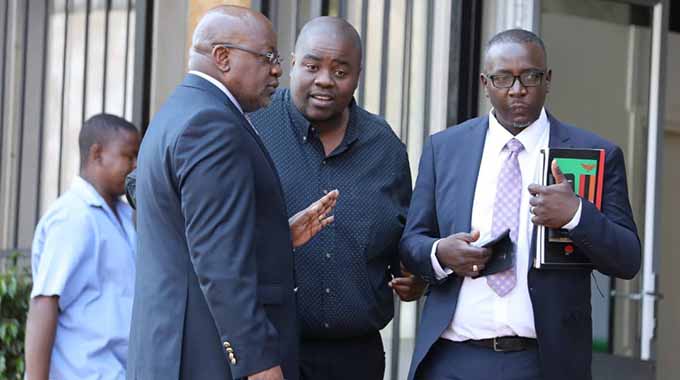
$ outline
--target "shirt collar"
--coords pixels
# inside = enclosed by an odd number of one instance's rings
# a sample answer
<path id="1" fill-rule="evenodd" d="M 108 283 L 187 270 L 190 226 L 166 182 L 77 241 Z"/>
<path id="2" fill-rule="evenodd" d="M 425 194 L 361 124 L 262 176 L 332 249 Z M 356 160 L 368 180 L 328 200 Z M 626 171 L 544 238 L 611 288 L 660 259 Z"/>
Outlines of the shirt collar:
<path id="1" fill-rule="evenodd" d="M 545 133 L 549 133 L 550 126 L 545 109 L 542 108 L 538 119 L 528 126 L 515 136 L 509 132 L 499 123 L 494 114 L 492 109 L 489 113 L 489 127 L 487 144 L 489 144 L 494 151 L 501 152 L 509 140 L 514 138 L 520 141 L 528 153 L 532 153 L 535 149 L 542 148 L 538 146 Z"/>
<path id="2" fill-rule="evenodd" d="M 313 136 L 311 132 L 311 124 L 296 106 L 293 101 L 290 90 L 288 90 L 284 99 L 288 106 L 294 128 L 299 135 L 299 137 L 303 143 Z M 343 140 L 340 145 L 340 147 L 347 147 L 357 140 L 359 137 L 359 124 L 357 118 L 356 102 L 353 98 L 349 106 L 350 114 L 347 128 Z"/>
<path id="3" fill-rule="evenodd" d="M 198 76 L 210 82 L 224 93 L 237 108 L 243 115 L 244 113 L 239 103 L 233 95 L 226 86 L 211 76 L 200 71 L 195 70 L 191 70 L 187 73 Z"/>
<path id="4" fill-rule="evenodd" d="M 94 187 L 94 186 L 81 177 L 80 176 L 76 176 L 72 184 L 71 189 L 73 191 L 90 206 L 101 207 L 105 204 L 104 200 Z"/>

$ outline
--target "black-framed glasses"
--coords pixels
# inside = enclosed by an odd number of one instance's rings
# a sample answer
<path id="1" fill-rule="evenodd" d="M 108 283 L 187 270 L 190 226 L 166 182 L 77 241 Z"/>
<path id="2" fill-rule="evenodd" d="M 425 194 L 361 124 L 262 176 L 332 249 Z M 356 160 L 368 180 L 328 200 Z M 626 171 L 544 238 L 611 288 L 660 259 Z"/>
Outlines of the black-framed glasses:
<path id="1" fill-rule="evenodd" d="M 510 74 L 500 74 L 486 75 L 491 81 L 494 87 L 504 89 L 513 87 L 516 80 L 519 80 L 521 85 L 525 87 L 535 87 L 541 84 L 543 76 L 545 75 L 545 71 L 532 70 L 521 73 L 517 76 Z"/>
<path id="2" fill-rule="evenodd" d="M 270 65 L 277 65 L 281 64 L 282 60 L 278 52 L 272 51 L 267 52 L 263 53 L 241 46 L 228 43 L 214 43 L 212 47 L 218 46 L 222 46 L 222 47 L 235 49 L 247 52 L 266 59 Z"/>

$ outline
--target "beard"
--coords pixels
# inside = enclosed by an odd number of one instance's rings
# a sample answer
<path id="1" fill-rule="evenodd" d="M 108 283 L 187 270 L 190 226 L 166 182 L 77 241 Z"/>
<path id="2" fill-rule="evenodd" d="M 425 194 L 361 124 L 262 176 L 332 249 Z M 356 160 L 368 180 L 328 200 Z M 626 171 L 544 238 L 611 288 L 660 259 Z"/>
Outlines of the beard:
<path id="1" fill-rule="evenodd" d="M 520 129 L 524 129 L 531 125 L 534 122 L 526 122 L 522 123 L 512 123 L 512 127 L 515 128 Z"/>

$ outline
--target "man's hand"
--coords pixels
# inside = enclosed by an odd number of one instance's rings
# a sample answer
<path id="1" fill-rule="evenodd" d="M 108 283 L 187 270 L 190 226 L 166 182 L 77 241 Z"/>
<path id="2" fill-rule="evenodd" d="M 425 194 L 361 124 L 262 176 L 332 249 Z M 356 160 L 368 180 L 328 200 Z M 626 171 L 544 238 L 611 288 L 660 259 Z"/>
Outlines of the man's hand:
<path id="1" fill-rule="evenodd" d="M 402 277 L 397 277 L 391 280 L 388 284 L 397 294 L 402 301 L 409 302 L 419 299 L 424 293 L 427 285 L 425 281 L 419 277 L 416 276 L 407 271 L 401 263 L 401 271 L 403 275 Z"/>
<path id="2" fill-rule="evenodd" d="M 459 233 L 451 235 L 439 241 L 437 248 L 436 256 L 442 266 L 450 268 L 457 275 L 463 277 L 477 277 L 489 259 L 491 254 L 491 250 L 486 248 L 475 247 L 469 244 L 478 240 L 480 236 L 479 230 L 476 230 L 470 233 Z"/>
<path id="3" fill-rule="evenodd" d="M 530 210 L 533 215 L 532 222 L 537 225 L 542 225 L 549 228 L 557 229 L 561 228 L 568 223 L 573 218 L 579 207 L 579 199 L 573 191 L 573 185 L 567 181 L 565 177 L 559 168 L 556 159 L 551 162 L 551 168 L 556 184 L 548 186 L 542 186 L 535 184 L 529 185 L 528 190 L 533 196 L 530 200 Z"/>
<path id="4" fill-rule="evenodd" d="M 320 231 L 326 226 L 333 222 L 334 216 L 330 215 L 336 204 L 339 194 L 339 190 L 333 190 L 300 212 L 289 218 L 289 224 L 291 232 L 291 238 L 294 249 L 305 244 Z"/>
<path id="5" fill-rule="evenodd" d="M 267 370 L 248 376 L 248 380 L 285 380 L 280 366 L 276 366 Z"/>

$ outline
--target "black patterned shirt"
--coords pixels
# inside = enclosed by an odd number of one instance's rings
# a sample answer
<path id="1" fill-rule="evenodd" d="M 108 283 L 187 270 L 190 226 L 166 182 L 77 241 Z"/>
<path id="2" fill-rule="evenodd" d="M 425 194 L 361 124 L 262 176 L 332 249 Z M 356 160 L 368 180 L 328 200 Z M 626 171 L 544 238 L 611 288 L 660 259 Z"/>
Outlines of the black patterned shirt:
<path id="1" fill-rule="evenodd" d="M 294 253 L 297 283 L 298 313 L 303 338 L 338 338 L 359 336 L 375 332 L 384 327 L 393 317 L 393 293 L 386 283 L 399 272 L 398 245 L 404 225 L 411 194 L 411 179 L 406 148 L 383 119 L 366 111 L 352 102 L 348 126 L 343 141 L 330 155 L 326 156 L 318 134 L 293 103 L 289 90 L 283 89 L 274 95 L 271 105 L 250 115 L 277 168 L 284 191 L 289 217 L 303 209 L 329 191 L 337 188 L 340 193 L 334 214 L 335 221 Z"/>

